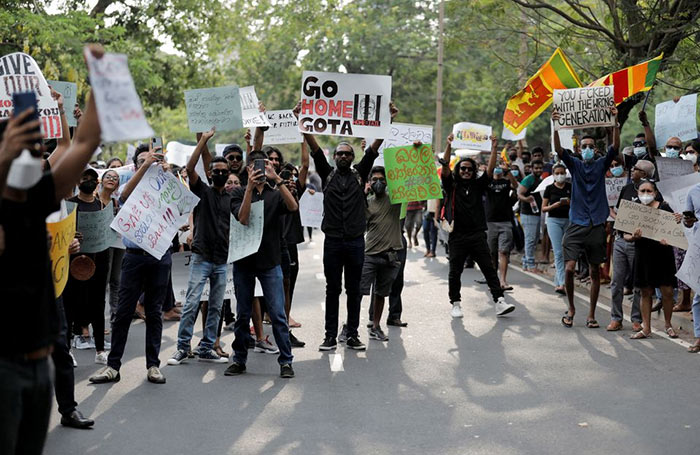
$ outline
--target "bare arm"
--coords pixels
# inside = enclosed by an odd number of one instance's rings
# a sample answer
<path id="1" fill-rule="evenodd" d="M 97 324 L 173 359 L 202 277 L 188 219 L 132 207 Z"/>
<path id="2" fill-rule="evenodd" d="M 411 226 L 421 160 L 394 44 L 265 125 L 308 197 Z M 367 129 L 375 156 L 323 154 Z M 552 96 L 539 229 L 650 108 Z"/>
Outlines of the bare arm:
<path id="1" fill-rule="evenodd" d="M 555 128 L 553 135 L 554 149 L 560 159 L 562 158 L 563 152 L 558 131 Z M 561 114 L 553 109 L 551 118 L 555 123 L 559 118 Z"/>
<path id="2" fill-rule="evenodd" d="M 655 140 L 655 136 L 645 111 L 639 111 L 639 119 L 641 123 L 644 128 L 645 139 L 647 143 L 647 150 L 652 158 L 659 155 L 656 144 Z"/>
<path id="3" fill-rule="evenodd" d="M 492 145 L 491 153 L 487 167 L 487 173 L 490 178 L 493 176 L 493 171 L 496 165 L 497 155 L 498 139 L 494 134 L 490 138 Z"/>
<path id="4" fill-rule="evenodd" d="M 215 133 L 215 128 L 212 128 L 210 131 L 197 134 L 198 138 L 198 143 L 186 165 L 187 173 L 190 185 L 194 185 L 200 178 L 196 171 L 196 165 L 199 160 L 200 156 L 202 156 L 204 161 L 205 169 L 208 169 L 211 162 L 211 156 L 208 150 L 207 143 Z M 202 154 L 206 148 L 206 155 L 208 155 L 208 159 Z"/>
<path id="5" fill-rule="evenodd" d="M 530 203 L 534 202 L 535 201 L 534 196 L 530 195 L 531 196 L 526 196 L 526 194 L 528 190 L 529 189 L 521 184 L 519 184 L 517 191 L 517 195 L 519 200 L 523 202 Z"/>
<path id="6" fill-rule="evenodd" d="M 299 183 L 302 188 L 306 186 L 310 161 L 309 153 L 305 141 L 303 141 L 301 145 L 301 166 L 299 170 L 299 175 L 298 179 Z"/>
<path id="7" fill-rule="evenodd" d="M 265 165 L 265 173 L 267 178 L 275 182 L 280 192 L 287 210 L 293 212 L 298 210 L 298 205 L 295 197 L 283 183 L 283 179 L 277 174 L 272 163 L 267 159 Z"/>
<path id="8" fill-rule="evenodd" d="M 51 96 L 57 101 L 59 109 L 62 129 L 63 134 L 62 138 L 58 139 L 56 147 L 52 154 L 48 157 L 49 165 L 54 166 L 60 158 L 68 149 L 71 143 L 70 136 L 70 130 L 64 108 L 64 100 L 62 95 L 51 88 Z"/>
<path id="9" fill-rule="evenodd" d="M 263 146 L 264 140 L 264 132 L 270 127 L 256 127 L 255 132 L 253 143 L 253 150 L 261 150 Z M 264 104 L 259 100 L 259 111 L 264 114 L 266 111 Z"/>
<path id="10" fill-rule="evenodd" d="M 147 154 L 146 160 L 144 162 L 138 169 L 132 177 L 124 186 L 120 193 L 120 201 L 125 202 L 131 194 L 141 180 L 152 164 L 158 160 L 163 160 L 163 156 L 161 153 L 151 152 L 142 152 Z"/>
<path id="11" fill-rule="evenodd" d="M 446 145 L 445 149 L 443 153 L 443 160 L 442 175 L 446 175 L 450 173 L 449 162 L 450 162 L 452 146 L 452 142 L 454 138 L 454 134 L 450 133 L 446 140 Z"/>

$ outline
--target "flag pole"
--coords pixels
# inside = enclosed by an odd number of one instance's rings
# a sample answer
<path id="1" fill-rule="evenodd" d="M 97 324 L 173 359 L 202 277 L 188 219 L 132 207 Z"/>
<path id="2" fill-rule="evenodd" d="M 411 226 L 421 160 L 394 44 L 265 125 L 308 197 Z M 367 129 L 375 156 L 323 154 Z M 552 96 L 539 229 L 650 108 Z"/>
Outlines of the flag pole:
<path id="1" fill-rule="evenodd" d="M 652 85 L 652 86 L 647 92 L 643 105 L 641 110 L 644 111 L 651 92 L 653 89 L 655 85 L 655 81 Z"/>

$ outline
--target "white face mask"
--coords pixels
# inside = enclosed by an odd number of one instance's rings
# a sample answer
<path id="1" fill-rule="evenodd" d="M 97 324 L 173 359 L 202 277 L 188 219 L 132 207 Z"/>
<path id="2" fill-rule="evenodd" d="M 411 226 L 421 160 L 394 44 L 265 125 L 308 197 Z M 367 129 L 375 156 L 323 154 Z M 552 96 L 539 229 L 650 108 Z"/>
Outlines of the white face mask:
<path id="1" fill-rule="evenodd" d="M 7 176 L 7 186 L 18 189 L 23 190 L 29 189 L 39 182 L 43 173 L 42 159 L 39 157 L 34 157 L 29 150 L 24 149 L 18 157 L 13 160 Z"/>
<path id="2" fill-rule="evenodd" d="M 633 151 L 634 155 L 640 158 L 645 155 L 647 151 L 646 147 L 634 147 Z"/>
<path id="3" fill-rule="evenodd" d="M 641 194 L 638 196 L 641 203 L 645 205 L 648 205 L 653 202 L 655 198 L 654 197 L 653 195 L 645 194 Z"/>
<path id="4" fill-rule="evenodd" d="M 684 160 L 691 161 L 693 165 L 697 164 L 697 155 L 694 153 L 686 153 L 683 157 Z"/>
<path id="5" fill-rule="evenodd" d="M 566 181 L 566 175 L 564 174 L 555 174 L 554 177 L 554 181 L 558 183 L 562 183 Z"/>
<path id="6" fill-rule="evenodd" d="M 671 158 L 678 158 L 680 153 L 679 150 L 678 150 L 668 147 L 665 148 L 666 157 Z"/>

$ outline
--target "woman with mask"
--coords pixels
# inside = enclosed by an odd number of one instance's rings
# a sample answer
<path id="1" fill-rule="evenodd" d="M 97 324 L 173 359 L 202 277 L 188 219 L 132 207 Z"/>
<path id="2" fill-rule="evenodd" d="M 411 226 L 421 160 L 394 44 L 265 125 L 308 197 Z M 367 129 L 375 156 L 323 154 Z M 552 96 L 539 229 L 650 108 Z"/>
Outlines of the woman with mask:
<path id="1" fill-rule="evenodd" d="M 633 234 L 624 234 L 625 240 L 635 242 L 634 285 L 641 289 L 642 330 L 632 335 L 631 339 L 643 339 L 651 336 L 651 315 L 652 297 L 655 288 L 661 289 L 666 332 L 670 338 L 678 338 L 671 324 L 673 300 L 673 287 L 676 281 L 675 275 L 676 271 L 673 249 L 665 240 L 658 241 L 642 237 L 643 233 L 641 229 L 637 229 Z M 638 201 L 646 206 L 657 209 L 672 212 L 670 206 L 664 201 L 657 201 L 658 191 L 655 182 L 648 180 L 643 180 L 638 187 Z M 677 223 L 681 220 L 681 214 L 675 214 Z"/>
<path id="2" fill-rule="evenodd" d="M 121 265 L 125 251 L 120 239 L 119 246 L 113 246 L 109 248 L 109 273 L 108 271 L 109 287 L 110 322 L 112 320 L 117 308 L 121 274 Z M 114 216 L 118 213 L 120 206 L 118 198 L 114 197 L 114 193 L 118 190 L 120 177 L 116 171 L 112 170 L 108 170 L 102 175 L 101 184 L 101 188 L 99 194 L 99 199 L 105 208 L 111 201 L 114 212 Z"/>
<path id="3" fill-rule="evenodd" d="M 554 254 L 556 272 L 554 278 L 555 292 L 565 295 L 565 267 L 563 254 L 562 239 L 567 227 L 569 223 L 569 210 L 571 194 L 571 183 L 567 182 L 566 167 L 562 164 L 556 164 L 553 168 L 554 183 L 548 186 L 545 190 L 543 196 L 542 211 L 548 214 L 546 220 L 548 234 L 551 241 Z"/>
<path id="4" fill-rule="evenodd" d="M 625 171 L 624 164 L 619 158 L 613 160 L 610 166 L 607 175 L 606 173 L 606 178 L 622 178 L 627 177 L 627 172 Z"/>

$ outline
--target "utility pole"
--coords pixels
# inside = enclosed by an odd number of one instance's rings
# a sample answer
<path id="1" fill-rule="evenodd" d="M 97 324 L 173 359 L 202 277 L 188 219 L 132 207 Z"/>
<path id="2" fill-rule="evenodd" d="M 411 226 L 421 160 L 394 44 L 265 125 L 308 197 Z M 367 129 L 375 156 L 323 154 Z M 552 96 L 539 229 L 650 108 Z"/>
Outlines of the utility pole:
<path id="1" fill-rule="evenodd" d="M 444 8 L 444 0 L 440 0 L 439 5 L 439 24 L 438 47 L 438 63 L 437 82 L 436 105 L 436 117 L 435 134 L 433 142 L 434 151 L 439 155 L 441 154 L 442 140 L 441 131 L 442 133 L 442 106 L 443 84 L 443 52 Z"/>

